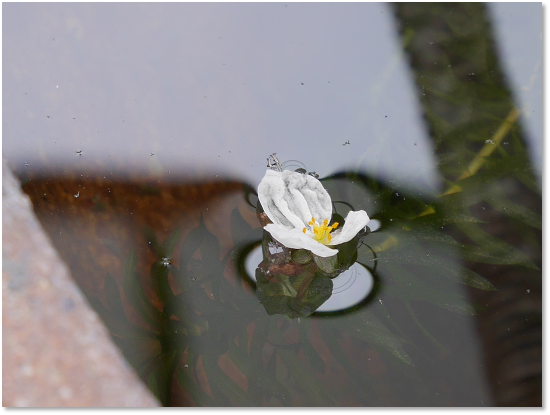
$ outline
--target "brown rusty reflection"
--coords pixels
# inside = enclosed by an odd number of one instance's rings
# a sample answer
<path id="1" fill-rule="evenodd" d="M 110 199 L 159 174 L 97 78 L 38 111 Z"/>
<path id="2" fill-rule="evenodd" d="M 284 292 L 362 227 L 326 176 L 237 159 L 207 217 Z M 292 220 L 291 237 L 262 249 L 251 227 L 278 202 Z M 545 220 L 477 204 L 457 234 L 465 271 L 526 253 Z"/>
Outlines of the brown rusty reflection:
<path id="1" fill-rule="evenodd" d="M 94 297 L 104 301 L 104 282 L 107 274 L 111 274 L 120 285 L 123 262 L 131 250 L 136 250 L 138 259 L 137 271 L 147 292 L 152 293 L 151 284 L 148 278 L 150 264 L 156 261 L 154 254 L 149 248 L 144 229 L 151 229 L 158 240 L 162 241 L 177 227 L 181 228 L 180 243 L 193 228 L 197 227 L 202 213 L 206 226 L 220 241 L 220 254 L 224 255 L 232 246 L 229 224 L 232 210 L 237 207 L 245 219 L 254 227 L 258 227 L 254 211 L 247 206 L 243 194 L 243 184 L 234 182 L 210 182 L 181 185 L 156 183 L 145 181 L 134 183 L 120 183 L 101 180 L 91 181 L 49 178 L 44 180 L 30 180 L 22 187 L 32 200 L 36 214 L 64 260 L 68 265 L 74 278 L 88 297 Z M 159 298 L 151 297 L 151 302 L 159 307 Z M 173 287 L 176 294 L 179 288 Z"/>

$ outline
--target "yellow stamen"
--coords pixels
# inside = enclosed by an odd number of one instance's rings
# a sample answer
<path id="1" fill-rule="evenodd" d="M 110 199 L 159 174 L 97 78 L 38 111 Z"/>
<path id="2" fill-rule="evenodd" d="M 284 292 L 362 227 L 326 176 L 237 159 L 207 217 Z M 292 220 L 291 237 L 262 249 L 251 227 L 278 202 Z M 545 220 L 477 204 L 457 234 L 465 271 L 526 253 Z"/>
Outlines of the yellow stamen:
<path id="1" fill-rule="evenodd" d="M 307 223 L 313 227 L 313 236 L 315 240 L 321 243 L 327 245 L 331 243 L 332 237 L 330 233 L 340 225 L 336 221 L 332 226 L 328 226 L 328 219 L 324 219 L 322 225 L 318 225 L 313 217 L 312 220 Z M 305 227 L 303 232 L 306 233 Z"/>
<path id="2" fill-rule="evenodd" d="M 303 228 L 303 233 L 306 233 L 306 228 Z"/>

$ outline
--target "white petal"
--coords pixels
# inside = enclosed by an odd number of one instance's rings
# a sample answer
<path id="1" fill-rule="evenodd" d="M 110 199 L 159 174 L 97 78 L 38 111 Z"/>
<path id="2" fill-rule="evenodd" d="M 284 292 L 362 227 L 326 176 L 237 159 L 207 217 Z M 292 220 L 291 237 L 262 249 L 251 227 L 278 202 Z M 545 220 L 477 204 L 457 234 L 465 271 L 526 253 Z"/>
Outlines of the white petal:
<path id="1" fill-rule="evenodd" d="M 267 170 L 258 188 L 258 197 L 264 211 L 274 224 L 280 224 L 290 228 L 304 229 L 303 227 L 310 229 L 308 223 L 313 217 L 319 224 L 332 216 L 332 205 L 330 197 L 319 180 L 309 175 L 286 170 L 282 172 Z"/>
<path id="2" fill-rule="evenodd" d="M 349 241 L 355 237 L 360 230 L 366 226 L 370 219 L 365 211 L 361 210 L 362 211 L 350 211 L 347 215 L 345 219 L 345 223 L 341 231 L 333 236 L 331 241 L 331 245 L 338 245 Z"/>
<path id="3" fill-rule="evenodd" d="M 324 188 L 319 180 L 310 175 L 289 171 L 283 171 L 283 177 L 287 191 L 285 196 L 288 200 L 289 206 L 294 203 L 296 208 L 291 210 L 307 224 L 313 216 L 320 224 L 326 219 L 330 219 L 332 212 L 332 205 L 330 197 L 328 193 Z"/>
<path id="4" fill-rule="evenodd" d="M 330 248 L 316 241 L 310 236 L 308 234 L 304 234 L 302 230 L 296 229 L 288 229 L 281 225 L 269 224 L 263 228 L 272 235 L 272 237 L 288 248 L 295 249 L 305 249 L 310 251 L 314 254 L 323 257 L 329 257 L 337 254 L 338 250 Z"/>
<path id="5" fill-rule="evenodd" d="M 286 188 L 282 173 L 271 170 L 267 170 L 258 188 L 258 197 L 264 211 L 273 223 L 284 225 L 289 228 L 296 228 L 303 227 L 303 222 L 299 217 L 292 213 L 285 198 Z"/>

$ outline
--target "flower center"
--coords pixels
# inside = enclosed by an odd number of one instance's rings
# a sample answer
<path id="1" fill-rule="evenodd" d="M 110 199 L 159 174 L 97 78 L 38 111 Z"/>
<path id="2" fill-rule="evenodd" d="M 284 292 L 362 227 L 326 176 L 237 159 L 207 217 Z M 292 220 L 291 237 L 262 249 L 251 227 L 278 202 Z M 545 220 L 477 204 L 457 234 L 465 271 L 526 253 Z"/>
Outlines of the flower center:
<path id="1" fill-rule="evenodd" d="M 326 219 L 324 220 L 322 225 L 317 224 L 313 217 L 312 220 L 307 223 L 313 227 L 313 234 L 314 232 L 313 238 L 318 242 L 322 244 L 326 245 L 330 244 L 332 238 L 330 234 L 333 230 L 337 228 L 339 224 L 336 222 L 332 225 L 328 227 L 328 220 Z M 303 233 L 306 233 L 306 228 L 303 228 Z"/>

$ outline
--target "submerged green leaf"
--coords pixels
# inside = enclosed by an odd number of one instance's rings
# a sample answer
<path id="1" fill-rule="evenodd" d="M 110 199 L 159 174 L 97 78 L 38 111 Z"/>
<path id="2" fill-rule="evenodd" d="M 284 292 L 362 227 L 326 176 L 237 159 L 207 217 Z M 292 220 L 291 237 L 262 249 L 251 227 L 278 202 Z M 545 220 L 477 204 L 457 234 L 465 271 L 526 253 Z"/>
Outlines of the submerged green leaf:
<path id="1" fill-rule="evenodd" d="M 375 345 L 388 352 L 402 362 L 408 365 L 414 365 L 412 361 L 406 352 L 403 347 L 408 341 L 394 334 L 376 317 L 368 309 L 364 309 L 359 312 L 349 315 L 344 319 L 333 318 L 327 321 L 334 329 L 345 332 L 352 336 L 366 341 Z"/>
<path id="2" fill-rule="evenodd" d="M 384 287 L 386 295 L 404 300 L 419 300 L 428 302 L 458 313 L 472 315 L 475 313 L 473 308 L 466 299 L 455 291 L 444 291 L 433 284 L 429 284 L 425 282 L 416 275 L 411 273 L 401 265 L 394 263 L 386 263 L 384 269 L 396 283 Z"/>
<path id="3" fill-rule="evenodd" d="M 204 239 L 207 232 L 203 219 L 201 214 L 199 226 L 191 231 L 185 238 L 182 245 L 180 252 L 180 268 L 184 270 L 186 265 L 191 258 L 194 253 L 198 250 Z"/>
<path id="4" fill-rule="evenodd" d="M 176 374 L 179 384 L 190 394 L 193 399 L 194 403 L 198 406 L 208 406 L 212 407 L 217 406 L 216 401 L 205 392 L 202 389 L 199 385 L 195 383 L 188 373 L 192 369 L 190 365 L 187 371 L 184 371 L 180 365 L 177 366 Z"/>
<path id="5" fill-rule="evenodd" d="M 293 351 L 278 347 L 277 352 L 285 364 L 286 368 L 292 375 L 296 381 L 299 388 L 309 395 L 311 400 L 320 406 L 338 406 L 337 402 L 315 377 L 311 375 L 311 371 L 298 357 Z M 270 335 L 274 342 L 281 344 L 285 343 L 284 338 L 278 327 L 270 320 Z"/>
<path id="6" fill-rule="evenodd" d="M 171 385 L 173 376 L 177 365 L 181 356 L 181 352 L 175 350 L 168 353 L 164 353 L 158 356 L 153 364 L 152 370 L 148 377 L 147 385 L 148 387 L 164 406 L 169 406 L 171 399 Z"/>
<path id="7" fill-rule="evenodd" d="M 304 320 L 301 322 L 300 333 L 300 341 L 302 345 L 303 349 L 308 361 L 315 370 L 323 375 L 325 372 L 325 364 L 311 343 L 309 339 L 308 333 L 309 325 L 309 320 Z"/>
<path id="8" fill-rule="evenodd" d="M 485 278 L 478 274 L 465 267 L 461 267 L 458 271 L 460 274 L 460 279 L 463 284 L 471 287 L 488 291 L 495 291 L 497 290 L 492 283 Z"/>
<path id="9" fill-rule="evenodd" d="M 159 255 L 160 255 L 160 259 L 165 258 L 170 258 L 178 242 L 180 236 L 181 230 L 180 226 L 171 232 L 166 238 L 161 245 Z"/>
<path id="10" fill-rule="evenodd" d="M 250 396 L 219 368 L 217 361 L 217 356 L 215 357 L 208 355 L 203 355 L 203 366 L 208 378 L 209 384 L 214 386 L 228 399 L 236 406 L 260 406 L 261 403 L 256 401 Z"/>
<path id="11" fill-rule="evenodd" d="M 270 376 L 263 368 L 263 365 L 257 365 L 242 347 L 238 347 L 234 342 L 230 342 L 229 349 L 229 356 L 234 364 L 235 364 L 248 379 L 248 385 L 249 391 L 255 387 L 262 391 L 267 397 L 276 397 L 280 402 L 286 406 L 290 405 L 291 395 L 287 388 L 274 377 Z"/>
<path id="12" fill-rule="evenodd" d="M 108 273 L 105 279 L 105 293 L 108 306 L 112 313 L 117 316 L 124 320 L 125 320 L 125 315 L 119 291 L 117 284 L 113 277 Z"/>
<path id="13" fill-rule="evenodd" d="M 151 304 L 145 295 L 135 269 L 137 262 L 135 251 L 131 251 L 125 261 L 123 267 L 124 271 L 123 280 L 123 288 L 126 296 L 134 308 L 146 322 L 156 327 L 160 326 L 163 319 L 162 313 Z"/>
<path id="14" fill-rule="evenodd" d="M 114 313 L 103 305 L 100 301 L 95 298 L 89 298 L 90 305 L 91 305 L 101 318 L 111 333 L 112 335 L 126 338 L 137 337 L 149 334 L 149 332 L 143 329 L 140 329 L 130 325 L 123 315 L 122 316 Z"/>
<path id="15" fill-rule="evenodd" d="M 460 224 L 460 229 L 471 239 L 480 246 L 463 245 L 462 254 L 464 259 L 476 262 L 503 265 L 520 265 L 533 270 L 538 270 L 538 268 L 530 258 L 518 249 L 510 245 L 504 241 L 482 230 L 478 227 L 473 227 L 466 224 Z"/>
<path id="16" fill-rule="evenodd" d="M 258 238 L 253 239 L 249 237 L 254 230 L 252 227 L 242 216 L 240 212 L 238 207 L 235 207 L 232 212 L 231 217 L 231 224 L 230 222 L 232 239 L 235 247 L 252 242 L 253 242 Z"/>
<path id="17" fill-rule="evenodd" d="M 268 314 L 283 314 L 292 318 L 309 316 L 332 295 L 333 282 L 316 269 L 317 268 L 313 262 L 305 266 L 294 264 L 294 269 L 300 274 L 294 275 L 288 275 L 282 272 L 274 273 L 269 271 L 276 268 L 268 268 L 264 260 L 256 270 L 256 293 L 258 297 Z"/>
<path id="18" fill-rule="evenodd" d="M 511 218 L 536 229 L 542 230 L 542 214 L 534 211 L 511 201 L 508 199 L 494 197 L 487 200 L 493 207 Z"/>
<path id="19" fill-rule="evenodd" d="M 357 396 L 365 398 L 368 404 L 372 402 L 376 402 L 376 394 L 373 392 L 376 385 L 376 380 L 365 373 L 360 371 L 355 363 L 352 363 L 348 357 L 344 353 L 341 347 L 337 342 L 337 340 L 340 336 L 340 332 L 334 328 L 331 324 L 326 324 L 326 320 L 324 319 L 320 321 L 320 334 L 325 344 L 329 349 L 334 358 L 346 371 L 352 380 L 349 386 L 356 394 Z"/>

